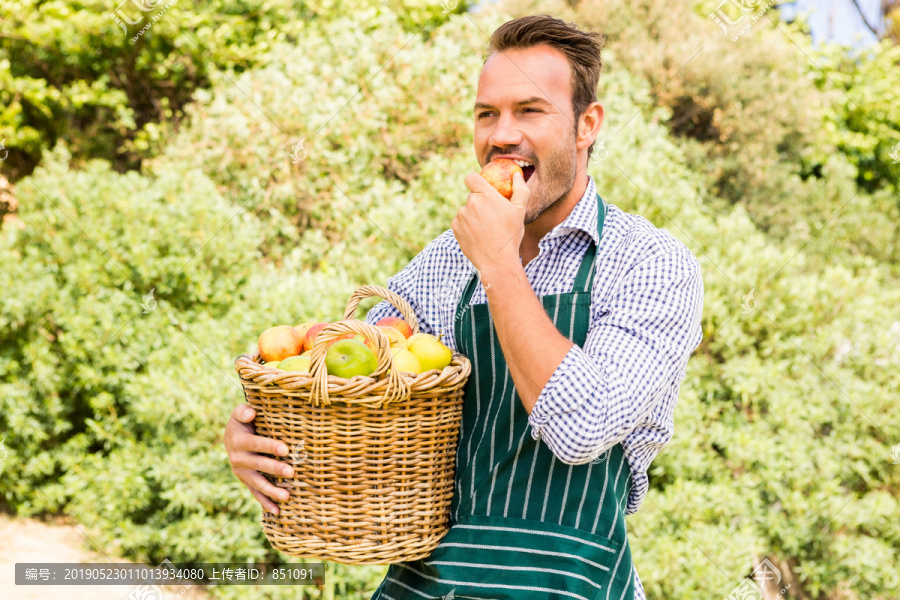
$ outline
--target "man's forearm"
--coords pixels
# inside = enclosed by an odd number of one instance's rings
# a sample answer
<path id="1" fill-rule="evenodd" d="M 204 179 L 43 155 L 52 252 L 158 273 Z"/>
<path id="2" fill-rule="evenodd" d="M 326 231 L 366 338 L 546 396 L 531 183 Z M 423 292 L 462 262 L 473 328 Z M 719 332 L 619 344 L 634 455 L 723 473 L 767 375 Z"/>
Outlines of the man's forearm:
<path id="1" fill-rule="evenodd" d="M 529 282 L 521 264 L 511 263 L 481 274 L 493 320 L 504 356 L 525 410 L 530 414 L 541 392 L 568 352 L 573 343 L 562 335 L 549 318 Z"/>

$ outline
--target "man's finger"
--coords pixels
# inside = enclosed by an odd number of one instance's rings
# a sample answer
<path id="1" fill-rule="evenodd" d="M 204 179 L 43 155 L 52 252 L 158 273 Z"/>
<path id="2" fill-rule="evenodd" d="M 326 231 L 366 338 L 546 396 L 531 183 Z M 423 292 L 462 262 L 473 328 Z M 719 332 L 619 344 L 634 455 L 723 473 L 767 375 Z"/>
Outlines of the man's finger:
<path id="1" fill-rule="evenodd" d="M 290 492 L 274 485 L 258 472 L 249 469 L 247 470 L 241 470 L 239 477 L 246 487 L 252 490 L 256 490 L 269 497 L 281 501 L 286 501 L 290 499 Z"/>
<path id="2" fill-rule="evenodd" d="M 525 210 L 530 196 L 530 191 L 522 175 L 516 172 L 513 176 L 513 181 L 512 185 L 513 191 L 510 202 L 522 210 Z"/>
<path id="3" fill-rule="evenodd" d="M 233 409 L 231 416 L 240 423 L 249 423 L 255 418 L 255 410 L 247 404 L 240 404 Z"/>
<path id="4" fill-rule="evenodd" d="M 255 471 L 262 472 L 281 477 L 288 477 L 293 475 L 293 467 L 285 463 L 257 454 L 248 452 L 235 452 L 234 457 L 231 461 L 233 469 L 250 469 Z"/>
<path id="5" fill-rule="evenodd" d="M 266 512 L 267 511 L 276 514 L 280 513 L 278 506 L 267 497 L 259 491 L 252 487 L 248 486 L 248 488 Z"/>
<path id="6" fill-rule="evenodd" d="M 466 177 L 464 181 L 466 185 L 471 192 L 479 192 L 486 193 L 491 190 L 499 194 L 490 184 L 479 173 L 471 172 Z"/>

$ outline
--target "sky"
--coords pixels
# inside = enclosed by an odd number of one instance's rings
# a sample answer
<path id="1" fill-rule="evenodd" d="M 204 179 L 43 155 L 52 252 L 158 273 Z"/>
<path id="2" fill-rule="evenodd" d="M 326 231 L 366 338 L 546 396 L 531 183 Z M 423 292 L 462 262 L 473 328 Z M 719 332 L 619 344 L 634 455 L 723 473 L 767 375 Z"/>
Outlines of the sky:
<path id="1" fill-rule="evenodd" d="M 781 13 L 786 21 L 793 20 L 794 15 L 805 14 L 811 30 L 814 42 L 830 41 L 858 48 L 870 45 L 877 41 L 877 37 L 867 28 L 851 0 L 797 0 L 791 4 L 782 6 Z M 868 21 L 880 31 L 884 31 L 880 12 L 880 0 L 857 0 Z"/>

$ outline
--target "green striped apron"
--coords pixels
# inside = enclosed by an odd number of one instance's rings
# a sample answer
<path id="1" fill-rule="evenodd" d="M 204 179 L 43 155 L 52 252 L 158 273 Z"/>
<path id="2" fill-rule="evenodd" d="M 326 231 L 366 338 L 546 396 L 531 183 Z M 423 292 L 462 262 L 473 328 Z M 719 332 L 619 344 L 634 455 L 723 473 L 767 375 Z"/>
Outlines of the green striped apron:
<path id="1" fill-rule="evenodd" d="M 457 349 L 471 359 L 474 366 L 466 388 L 456 467 L 456 484 L 450 510 L 450 529 L 439 545 L 426 559 L 392 565 L 372 600 L 429 599 L 564 600 L 634 599 L 634 576 L 630 549 L 626 535 L 625 508 L 633 480 L 620 443 L 591 463 L 578 465 L 562 464 L 541 440 L 533 440 L 528 418 L 508 370 L 487 304 L 468 305 L 478 282 L 473 275 L 461 297 L 455 320 Z M 580 264 L 572 292 L 539 297 L 544 308 L 560 333 L 582 348 L 589 328 L 592 280 L 596 247 L 592 241 Z M 607 207 L 598 194 L 598 230 L 601 234 Z"/>

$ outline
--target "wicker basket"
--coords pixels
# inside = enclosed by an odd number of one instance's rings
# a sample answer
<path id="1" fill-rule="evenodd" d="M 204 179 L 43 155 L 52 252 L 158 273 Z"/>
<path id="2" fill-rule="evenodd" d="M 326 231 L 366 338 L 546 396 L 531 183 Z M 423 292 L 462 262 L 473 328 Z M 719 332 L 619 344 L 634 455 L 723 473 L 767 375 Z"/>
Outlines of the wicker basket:
<path id="1" fill-rule="evenodd" d="M 416 375 L 395 371 L 388 338 L 378 328 L 352 318 L 360 301 L 376 295 L 396 305 L 416 334 L 419 326 L 411 306 L 401 297 L 378 286 L 364 286 L 351 295 L 342 321 L 330 325 L 319 334 L 311 354 L 310 375 L 264 367 L 258 354 L 241 356 L 235 361 L 248 403 L 256 410 L 255 427 L 258 435 L 279 440 L 292 449 L 287 457 L 266 455 L 294 466 L 294 478 L 265 475 L 274 485 L 289 490 L 291 498 L 279 503 L 280 514 L 263 513 L 263 529 L 272 546 L 285 554 L 352 564 L 387 564 L 424 558 L 437 546 L 449 527 L 449 506 L 453 493 L 455 459 L 465 385 L 471 371 L 470 360 L 456 352 L 449 367 Z M 377 341 L 378 367 L 372 375 L 348 379 L 327 375 L 325 363 L 326 342 L 347 332 L 359 333 Z"/>

